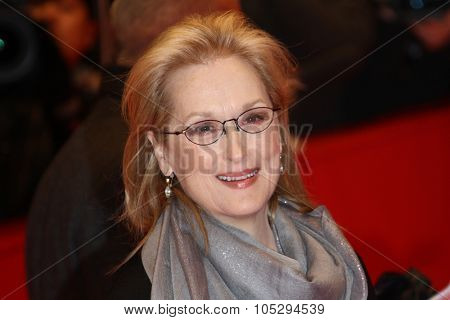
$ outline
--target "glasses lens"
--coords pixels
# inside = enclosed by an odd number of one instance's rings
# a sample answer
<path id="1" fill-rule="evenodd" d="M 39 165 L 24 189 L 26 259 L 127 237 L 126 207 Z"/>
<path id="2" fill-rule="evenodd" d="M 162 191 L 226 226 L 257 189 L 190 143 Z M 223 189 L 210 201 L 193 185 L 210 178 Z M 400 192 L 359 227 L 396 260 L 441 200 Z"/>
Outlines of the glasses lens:
<path id="1" fill-rule="evenodd" d="M 246 132 L 251 133 L 257 133 L 262 131 L 266 129 L 271 123 L 273 119 L 273 110 L 269 108 L 256 108 L 247 111 L 241 115 L 238 119 L 238 124 L 240 128 Z"/>
<path id="2" fill-rule="evenodd" d="M 201 145 L 205 145 L 210 144 L 216 141 L 221 135 L 223 131 L 223 125 L 218 121 L 203 121 L 194 124 L 190 126 L 186 133 L 187 138 L 194 143 Z"/>

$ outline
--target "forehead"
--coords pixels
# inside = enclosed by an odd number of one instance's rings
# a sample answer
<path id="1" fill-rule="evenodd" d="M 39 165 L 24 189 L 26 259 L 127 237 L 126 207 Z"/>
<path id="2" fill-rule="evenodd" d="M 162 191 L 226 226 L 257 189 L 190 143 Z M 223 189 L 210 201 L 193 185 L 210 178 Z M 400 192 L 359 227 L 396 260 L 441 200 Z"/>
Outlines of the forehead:
<path id="1" fill-rule="evenodd" d="M 183 122 L 192 117 L 198 117 L 208 115 L 217 119 L 233 117 L 243 111 L 245 105 L 254 101 L 261 100 L 264 105 L 269 107 L 270 101 L 267 92 L 255 69 L 248 63 L 240 58 L 232 56 L 233 57 L 220 58 L 213 60 L 205 64 L 198 64 L 185 66 L 175 71 L 169 76 L 167 88 L 172 105 L 173 111 L 177 119 L 173 122 Z"/>

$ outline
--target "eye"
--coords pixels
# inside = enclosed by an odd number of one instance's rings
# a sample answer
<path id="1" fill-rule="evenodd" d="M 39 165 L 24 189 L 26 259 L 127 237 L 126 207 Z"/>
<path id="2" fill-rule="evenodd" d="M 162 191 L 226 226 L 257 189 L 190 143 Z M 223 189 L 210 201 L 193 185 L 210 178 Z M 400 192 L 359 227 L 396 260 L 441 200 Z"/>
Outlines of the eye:
<path id="1" fill-rule="evenodd" d="M 243 124 L 257 124 L 266 121 L 268 117 L 267 116 L 267 112 L 263 111 L 255 111 L 257 112 L 252 112 L 248 115 L 244 115 Z"/>
<path id="2" fill-rule="evenodd" d="M 214 128 L 208 125 L 203 125 L 205 126 L 197 127 L 196 130 L 197 132 L 204 133 L 210 132 L 215 129 Z"/>
<path id="3" fill-rule="evenodd" d="M 216 134 L 218 130 L 218 124 L 217 124 L 213 122 L 203 122 L 192 126 L 189 130 L 188 132 L 190 136 L 202 136 L 212 134 Z"/>

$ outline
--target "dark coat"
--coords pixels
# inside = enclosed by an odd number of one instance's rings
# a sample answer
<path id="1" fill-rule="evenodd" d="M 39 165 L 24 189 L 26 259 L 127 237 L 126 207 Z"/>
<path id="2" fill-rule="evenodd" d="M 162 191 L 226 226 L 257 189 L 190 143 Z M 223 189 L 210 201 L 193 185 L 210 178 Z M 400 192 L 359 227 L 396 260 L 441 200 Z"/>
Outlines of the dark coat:
<path id="1" fill-rule="evenodd" d="M 35 194 L 28 220 L 26 251 L 26 265 L 30 298 L 35 299 L 90 299 L 105 298 L 114 283 L 114 278 L 105 275 L 110 269 L 121 261 L 132 249 L 134 245 L 125 229 L 113 219 L 122 209 L 124 197 L 121 170 L 123 150 L 128 131 L 127 127 L 122 119 L 119 106 L 123 85 L 119 80 L 106 79 L 99 99 L 92 112 L 62 148 L 44 175 Z"/>

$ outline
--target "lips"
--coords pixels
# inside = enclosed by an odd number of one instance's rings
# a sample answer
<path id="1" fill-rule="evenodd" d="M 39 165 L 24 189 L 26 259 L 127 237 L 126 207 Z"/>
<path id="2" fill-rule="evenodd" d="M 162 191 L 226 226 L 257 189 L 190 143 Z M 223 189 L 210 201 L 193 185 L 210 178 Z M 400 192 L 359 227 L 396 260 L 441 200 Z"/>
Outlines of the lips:
<path id="1" fill-rule="evenodd" d="M 234 189 L 246 189 L 251 186 L 256 182 L 258 178 L 259 168 L 253 168 L 237 172 L 233 172 L 223 173 L 216 176 L 220 183 L 229 188 Z"/>
<path id="2" fill-rule="evenodd" d="M 252 169 L 247 169 L 243 171 L 239 172 L 231 172 L 217 175 L 217 178 L 222 181 L 226 182 L 239 181 L 251 178 L 255 176 L 258 172 L 259 170 L 258 168 L 254 168 Z"/>

